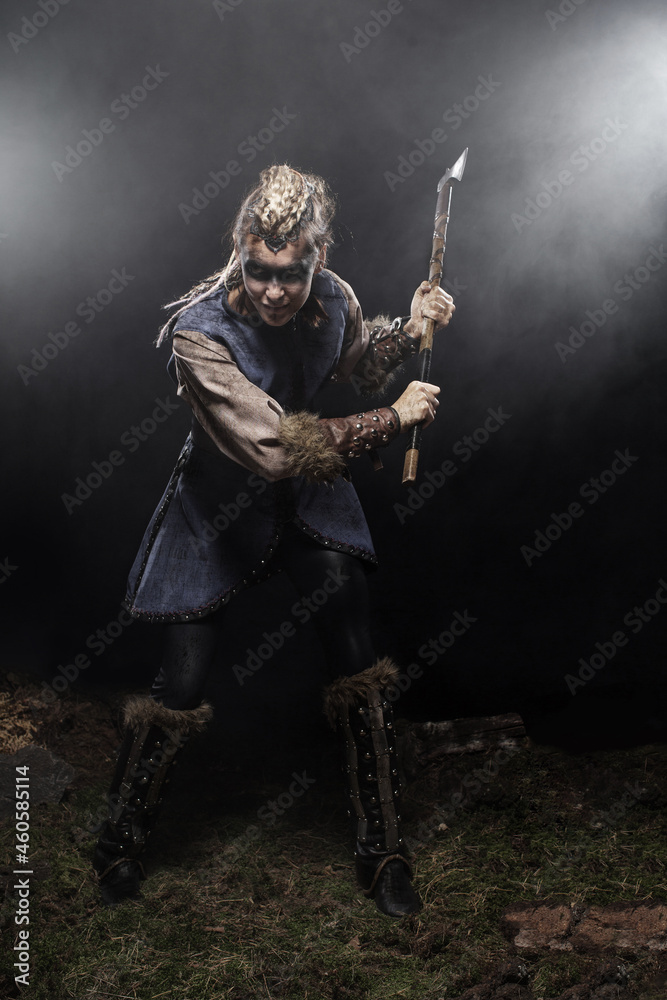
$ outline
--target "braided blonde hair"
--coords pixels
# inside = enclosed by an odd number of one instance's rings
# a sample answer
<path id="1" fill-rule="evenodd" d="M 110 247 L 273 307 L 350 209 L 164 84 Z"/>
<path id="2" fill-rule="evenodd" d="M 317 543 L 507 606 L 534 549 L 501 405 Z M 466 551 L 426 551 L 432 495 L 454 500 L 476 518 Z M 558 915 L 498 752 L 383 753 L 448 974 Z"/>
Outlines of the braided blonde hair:
<path id="1" fill-rule="evenodd" d="M 284 165 L 275 165 L 264 170 L 260 176 L 261 185 L 257 197 L 250 201 L 246 199 L 246 211 L 252 216 L 260 232 L 272 236 L 289 236 L 299 225 L 300 221 L 311 205 L 311 195 L 314 191 L 314 186 L 299 172 Z"/>
<path id="2" fill-rule="evenodd" d="M 245 197 L 228 232 L 234 243 L 227 265 L 193 287 L 185 296 L 166 305 L 167 309 L 179 307 L 160 330 L 157 346 L 170 337 L 178 318 L 184 310 L 224 287 L 228 291 L 242 286 L 242 271 L 236 250 L 251 232 L 274 246 L 296 241 L 300 236 L 305 237 L 308 253 L 314 256 L 333 242 L 332 223 L 336 208 L 336 200 L 325 180 L 315 174 L 303 174 L 287 165 L 271 165 L 261 172 L 259 182 Z M 315 326 L 327 318 L 322 306 L 312 293 L 302 309 L 305 319 Z"/>

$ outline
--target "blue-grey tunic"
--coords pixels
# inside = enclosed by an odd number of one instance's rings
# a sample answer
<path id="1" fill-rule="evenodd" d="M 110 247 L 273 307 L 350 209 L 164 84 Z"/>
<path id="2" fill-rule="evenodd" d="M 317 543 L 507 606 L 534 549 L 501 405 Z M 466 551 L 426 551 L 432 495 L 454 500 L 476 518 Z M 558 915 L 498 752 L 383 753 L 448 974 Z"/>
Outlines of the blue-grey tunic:
<path id="1" fill-rule="evenodd" d="M 182 313 L 175 327 L 171 368 L 178 383 L 178 392 L 193 408 L 194 422 L 166 490 L 150 522 L 129 575 L 125 606 L 134 617 L 152 621 L 185 621 L 211 613 L 245 587 L 271 573 L 271 557 L 286 522 L 292 521 L 319 543 L 356 556 L 371 564 L 376 561 L 369 530 L 354 487 L 340 475 L 333 484 L 312 484 L 287 474 L 288 456 L 277 435 L 281 412 L 312 409 L 313 397 L 331 379 L 344 381 L 369 343 L 352 289 L 326 269 L 313 277 L 313 290 L 329 318 L 316 329 L 300 317 L 280 329 L 256 322 L 230 308 L 225 291 L 216 292 Z"/>

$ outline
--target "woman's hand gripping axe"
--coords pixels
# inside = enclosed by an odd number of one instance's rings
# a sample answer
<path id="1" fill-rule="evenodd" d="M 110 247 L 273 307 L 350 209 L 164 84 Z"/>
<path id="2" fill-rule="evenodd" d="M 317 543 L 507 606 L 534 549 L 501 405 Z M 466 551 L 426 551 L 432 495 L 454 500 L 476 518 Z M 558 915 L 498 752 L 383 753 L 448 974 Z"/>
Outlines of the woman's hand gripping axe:
<path id="1" fill-rule="evenodd" d="M 436 206 L 432 251 L 430 262 L 429 281 L 432 289 L 438 287 L 442 279 L 446 239 L 446 233 L 449 217 L 451 198 L 451 185 L 453 180 L 461 181 L 467 158 L 468 148 L 466 148 L 454 165 L 440 179 L 437 189 L 438 194 Z M 435 321 L 424 317 L 420 345 L 420 366 L 419 381 L 429 382 Z M 421 425 L 416 425 L 412 430 L 409 444 L 406 453 L 402 480 L 403 484 L 412 484 L 416 478 L 420 443 L 422 429 Z"/>

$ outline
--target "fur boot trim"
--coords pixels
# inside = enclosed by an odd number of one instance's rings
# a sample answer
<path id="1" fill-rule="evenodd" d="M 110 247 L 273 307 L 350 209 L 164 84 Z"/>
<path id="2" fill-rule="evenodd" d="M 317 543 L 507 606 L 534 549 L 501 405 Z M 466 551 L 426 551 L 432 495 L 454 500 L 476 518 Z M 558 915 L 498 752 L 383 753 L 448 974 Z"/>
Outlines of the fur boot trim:
<path id="1" fill-rule="evenodd" d="M 287 450 L 293 476 L 302 476 L 310 483 L 331 482 L 346 471 L 346 465 L 341 455 L 336 452 L 327 440 L 320 426 L 319 419 L 316 414 L 306 411 L 301 411 L 293 413 L 281 415 L 278 436 L 281 443 Z"/>
<path id="2" fill-rule="evenodd" d="M 137 695 L 129 698 L 123 707 L 122 720 L 124 728 L 135 730 L 152 725 L 156 725 L 168 730 L 180 731 L 186 734 L 202 731 L 213 716 L 213 708 L 209 703 L 204 702 L 196 708 L 188 710 L 171 710 L 148 696 L 142 695 Z"/>
<path id="3" fill-rule="evenodd" d="M 375 662 L 371 667 L 355 675 L 340 677 L 325 689 L 324 711 L 331 726 L 335 728 L 337 719 L 347 710 L 361 703 L 367 703 L 369 694 L 373 691 L 381 690 L 394 682 L 399 675 L 398 666 L 388 657 L 383 657 Z"/>

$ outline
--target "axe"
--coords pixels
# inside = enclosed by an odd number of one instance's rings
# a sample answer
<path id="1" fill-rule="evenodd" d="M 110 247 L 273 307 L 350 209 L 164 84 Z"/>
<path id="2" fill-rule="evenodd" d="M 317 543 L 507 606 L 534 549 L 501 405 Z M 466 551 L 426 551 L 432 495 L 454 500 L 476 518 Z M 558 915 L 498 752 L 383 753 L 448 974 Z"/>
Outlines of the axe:
<path id="1" fill-rule="evenodd" d="M 450 209 L 452 180 L 461 180 L 467 159 L 467 146 L 457 161 L 441 178 L 437 187 L 437 197 L 432 248 L 432 254 L 430 260 L 429 281 L 432 289 L 439 286 L 442 278 L 446 239 L 446 232 Z M 420 364 L 419 381 L 429 382 L 435 321 L 424 317 L 420 345 Z M 413 427 L 405 458 L 402 484 L 412 484 L 416 478 L 422 428 L 420 424 Z"/>

